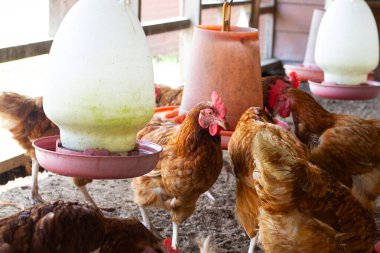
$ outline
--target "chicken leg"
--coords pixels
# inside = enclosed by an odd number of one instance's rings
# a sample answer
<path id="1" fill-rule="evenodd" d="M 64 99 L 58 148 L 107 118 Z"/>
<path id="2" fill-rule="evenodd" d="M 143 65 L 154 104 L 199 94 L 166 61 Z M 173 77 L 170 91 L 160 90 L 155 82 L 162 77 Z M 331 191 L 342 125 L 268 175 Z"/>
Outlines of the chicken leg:
<path id="1" fill-rule="evenodd" d="M 40 203 L 43 203 L 44 201 L 40 195 L 38 191 L 39 190 L 38 185 L 38 178 L 39 166 L 40 168 L 38 161 L 37 162 L 36 158 L 32 158 L 32 171 L 31 194 L 31 201 L 33 205 Z"/>
<path id="2" fill-rule="evenodd" d="M 152 224 L 150 218 L 148 214 L 148 212 L 145 208 L 140 206 L 139 209 L 142 216 L 144 226 L 151 231 L 154 235 L 162 240 L 164 238 L 161 235 Z"/>
<path id="3" fill-rule="evenodd" d="M 258 238 L 258 234 L 256 234 L 256 236 L 251 238 L 250 241 L 248 252 L 249 253 L 253 253 L 255 252 L 256 240 Z"/>
<path id="4" fill-rule="evenodd" d="M 172 222 L 173 233 L 172 236 L 172 249 L 177 250 L 178 246 L 178 224 L 177 224 L 174 222 Z"/>
<path id="5" fill-rule="evenodd" d="M 73 182 L 78 188 L 82 193 L 86 201 L 90 202 L 92 205 L 106 212 L 112 212 L 116 209 L 114 208 L 101 208 L 97 206 L 97 205 L 89 193 L 87 189 L 86 185 L 92 181 L 91 179 L 79 178 L 75 178 L 74 176 L 73 181 Z"/>

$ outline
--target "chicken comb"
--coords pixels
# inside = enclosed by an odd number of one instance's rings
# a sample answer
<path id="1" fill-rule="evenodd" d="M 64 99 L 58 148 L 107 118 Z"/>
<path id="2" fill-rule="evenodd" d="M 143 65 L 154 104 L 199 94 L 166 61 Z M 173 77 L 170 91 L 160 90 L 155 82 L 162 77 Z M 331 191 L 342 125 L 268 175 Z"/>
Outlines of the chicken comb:
<path id="1" fill-rule="evenodd" d="M 160 88 L 159 88 L 155 86 L 155 98 L 157 98 L 157 96 L 158 96 L 160 92 Z"/>
<path id="2" fill-rule="evenodd" d="M 276 81 L 274 85 L 271 85 L 268 91 L 269 107 L 273 109 L 276 104 L 277 97 L 287 88 L 287 86 L 285 82 L 279 79 L 276 79 Z"/>
<path id="3" fill-rule="evenodd" d="M 289 79 L 290 83 L 293 88 L 299 88 L 300 86 L 300 79 L 297 73 L 293 71 L 293 73 L 292 71 L 289 75 Z"/>
<path id="4" fill-rule="evenodd" d="M 213 91 L 211 95 L 212 102 L 213 106 L 217 109 L 219 115 L 223 118 L 226 116 L 226 111 L 227 111 L 225 107 L 221 97 L 218 95 L 216 91 Z"/>

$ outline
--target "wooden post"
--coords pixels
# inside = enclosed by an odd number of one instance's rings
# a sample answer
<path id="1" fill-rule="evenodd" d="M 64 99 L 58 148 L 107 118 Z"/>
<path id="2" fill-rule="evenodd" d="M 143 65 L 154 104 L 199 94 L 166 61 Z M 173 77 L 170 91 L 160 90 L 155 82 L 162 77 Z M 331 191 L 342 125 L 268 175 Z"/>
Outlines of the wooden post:
<path id="1" fill-rule="evenodd" d="M 180 65 L 180 76 L 181 82 L 185 82 L 186 75 L 186 71 L 190 58 L 191 46 L 193 30 L 195 25 L 201 24 L 201 0 L 182 0 L 180 3 L 180 12 L 181 16 L 185 17 L 190 19 L 191 23 L 190 28 L 181 31 L 180 40 L 179 57 Z"/>
<path id="2" fill-rule="evenodd" d="M 259 23 L 260 5 L 260 0 L 252 0 L 251 9 L 250 27 L 253 27 L 258 29 Z"/>

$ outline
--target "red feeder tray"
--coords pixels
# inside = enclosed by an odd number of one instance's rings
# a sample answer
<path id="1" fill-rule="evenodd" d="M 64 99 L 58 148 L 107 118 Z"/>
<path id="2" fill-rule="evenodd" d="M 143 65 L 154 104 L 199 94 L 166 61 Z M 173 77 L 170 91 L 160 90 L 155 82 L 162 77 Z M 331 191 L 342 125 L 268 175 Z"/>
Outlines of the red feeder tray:
<path id="1" fill-rule="evenodd" d="M 35 140 L 32 145 L 35 147 L 36 157 L 41 166 L 50 171 L 65 176 L 98 179 L 117 179 L 137 177 L 145 174 L 154 169 L 159 159 L 159 155 L 162 150 L 161 146 L 153 143 L 138 140 L 136 154 L 128 155 L 119 154 L 101 155 L 90 155 L 79 152 L 73 151 L 58 147 L 57 142 L 60 136 L 50 136 Z"/>
<path id="2" fill-rule="evenodd" d="M 296 72 L 299 77 L 301 81 L 307 81 L 322 82 L 324 78 L 324 72 L 317 66 L 304 66 L 304 64 L 299 64 L 297 65 L 284 65 L 285 72 L 288 77 L 291 72 Z"/>
<path id="3" fill-rule="evenodd" d="M 366 100 L 375 98 L 379 94 L 380 90 L 380 83 L 375 81 L 368 81 L 365 83 L 358 85 L 338 85 L 334 83 L 326 83 L 324 82 L 320 83 L 309 81 L 309 86 L 312 93 L 316 95 L 321 97 L 330 99 L 353 100 Z"/>

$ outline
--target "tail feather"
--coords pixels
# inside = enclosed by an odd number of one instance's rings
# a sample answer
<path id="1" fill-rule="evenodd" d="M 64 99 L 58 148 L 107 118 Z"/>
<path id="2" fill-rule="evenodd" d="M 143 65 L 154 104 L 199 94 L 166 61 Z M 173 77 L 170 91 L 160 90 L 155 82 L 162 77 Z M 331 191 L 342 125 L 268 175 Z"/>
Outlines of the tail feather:
<path id="1" fill-rule="evenodd" d="M 215 249 L 213 244 L 211 240 L 211 236 L 209 236 L 205 238 L 198 238 L 197 241 L 200 251 L 200 253 L 216 253 L 217 251 Z"/>

